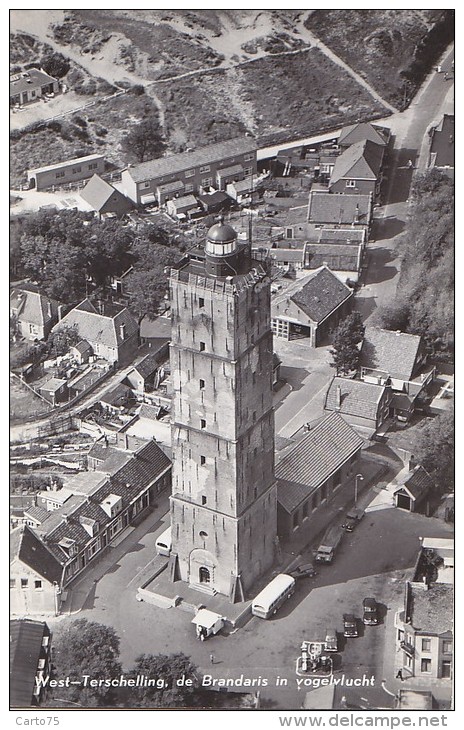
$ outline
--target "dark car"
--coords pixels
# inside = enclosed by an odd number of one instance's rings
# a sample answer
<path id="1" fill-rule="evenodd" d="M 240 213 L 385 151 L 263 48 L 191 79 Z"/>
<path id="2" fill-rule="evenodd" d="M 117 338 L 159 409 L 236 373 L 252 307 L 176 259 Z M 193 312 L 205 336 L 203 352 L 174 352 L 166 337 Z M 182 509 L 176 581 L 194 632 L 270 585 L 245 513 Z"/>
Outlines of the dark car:
<path id="1" fill-rule="evenodd" d="M 345 523 L 341 526 L 348 532 L 352 532 L 358 523 L 360 522 L 364 515 L 364 510 L 360 509 L 353 509 L 347 513 Z"/>
<path id="2" fill-rule="evenodd" d="M 307 563 L 296 567 L 295 569 L 289 572 L 289 575 L 294 578 L 297 579 L 308 577 L 313 577 L 316 575 L 316 571 L 311 563 Z"/>
<path id="3" fill-rule="evenodd" d="M 344 637 L 349 638 L 353 638 L 358 636 L 358 631 L 356 617 L 352 614 L 343 614 L 344 633 Z"/>
<path id="4" fill-rule="evenodd" d="M 375 599 L 371 597 L 368 597 L 363 600 L 363 623 L 366 625 L 378 625 L 378 609 L 377 604 Z"/>

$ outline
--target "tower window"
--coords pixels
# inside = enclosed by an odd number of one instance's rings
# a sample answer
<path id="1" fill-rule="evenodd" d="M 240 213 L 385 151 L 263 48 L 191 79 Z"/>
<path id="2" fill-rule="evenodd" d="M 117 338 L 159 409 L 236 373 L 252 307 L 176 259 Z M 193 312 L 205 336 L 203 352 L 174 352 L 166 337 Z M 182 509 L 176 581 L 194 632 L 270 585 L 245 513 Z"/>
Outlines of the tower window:
<path id="1" fill-rule="evenodd" d="M 206 532 L 202 530 L 202 531 L 199 532 L 199 536 L 203 539 L 205 539 L 209 536 L 208 535 Z"/>
<path id="2" fill-rule="evenodd" d="M 200 297 L 198 301 L 199 301 L 199 307 L 202 308 L 205 306 L 205 302 L 204 298 L 202 298 Z"/>
<path id="3" fill-rule="evenodd" d="M 204 419 L 200 419 L 200 421 L 201 429 L 205 429 L 206 427 L 206 420 Z"/>
<path id="4" fill-rule="evenodd" d="M 204 351 L 206 348 L 206 346 L 204 342 L 200 342 L 200 343 L 199 347 L 200 351 Z"/>
<path id="5" fill-rule="evenodd" d="M 200 457 L 200 465 L 205 465 L 206 461 L 206 457 L 202 455 Z"/>
<path id="6" fill-rule="evenodd" d="M 199 383 L 200 387 L 200 390 L 203 390 L 205 387 L 205 381 L 204 379 L 200 379 Z"/>
<path id="7" fill-rule="evenodd" d="M 207 500 L 206 496 L 202 496 L 202 505 L 206 505 L 207 501 Z"/>

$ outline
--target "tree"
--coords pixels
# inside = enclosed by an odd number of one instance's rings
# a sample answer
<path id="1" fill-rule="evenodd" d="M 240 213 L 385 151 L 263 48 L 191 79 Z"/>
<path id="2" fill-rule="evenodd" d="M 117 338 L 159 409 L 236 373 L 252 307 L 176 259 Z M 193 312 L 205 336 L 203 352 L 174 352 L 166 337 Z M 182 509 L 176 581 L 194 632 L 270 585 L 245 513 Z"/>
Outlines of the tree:
<path id="1" fill-rule="evenodd" d="M 342 320 L 336 329 L 333 336 L 333 348 L 331 352 L 333 359 L 332 367 L 335 367 L 337 375 L 347 375 L 357 370 L 359 365 L 360 351 L 359 345 L 363 339 L 365 329 L 359 312 L 353 312 L 349 316 Z"/>
<path id="2" fill-rule="evenodd" d="M 153 159 L 161 156 L 165 148 L 162 135 L 162 131 L 158 119 L 154 116 L 150 116 L 140 122 L 131 126 L 130 130 L 124 137 L 122 141 L 124 147 L 130 152 L 134 153 L 137 159 L 142 162 L 146 159 Z"/>
<path id="3" fill-rule="evenodd" d="M 55 332 L 51 333 L 46 342 L 48 354 L 53 358 L 64 355 L 68 352 L 69 348 L 76 344 L 80 339 L 78 330 L 76 326 L 64 326 Z"/>
<path id="4" fill-rule="evenodd" d="M 450 492 L 454 487 L 454 411 L 448 411 L 424 423 L 422 427 L 416 433 L 415 440 L 412 448 L 412 452 L 417 462 L 421 464 L 432 476 L 441 490 Z"/>
<path id="5" fill-rule="evenodd" d="M 46 73 L 55 78 L 59 79 L 65 76 L 68 72 L 70 68 L 70 61 L 60 53 L 56 52 L 52 52 L 44 56 L 41 60 L 41 66 Z"/>
<path id="6" fill-rule="evenodd" d="M 59 679 L 69 677 L 71 682 L 76 681 L 82 682 L 83 675 L 89 675 L 90 679 L 99 679 L 106 680 L 119 677 L 122 671 L 121 665 L 119 661 L 119 648 L 120 640 L 113 628 L 83 619 L 77 619 L 56 634 L 54 640 L 55 653 L 54 658 L 55 670 L 54 675 Z M 105 686 L 93 687 L 77 684 L 66 688 L 52 690 L 55 694 L 59 693 L 60 699 L 66 699 L 70 704 L 75 703 L 90 707 L 115 705 L 116 695 L 114 688 Z M 49 700 L 51 707 L 53 704 L 53 696 Z"/>
<path id="7" fill-rule="evenodd" d="M 196 668 L 191 662 L 190 658 L 184 654 L 163 655 L 143 654 L 137 657 L 134 666 L 128 674 L 134 678 L 141 675 L 163 681 L 163 687 L 139 687 L 135 694 L 131 691 L 129 706 L 150 707 L 192 707 L 197 703 L 198 683 L 196 675 Z M 192 685 L 180 685 L 176 681 L 183 677 L 192 681 Z"/>
<path id="8" fill-rule="evenodd" d="M 139 324 L 145 315 L 155 317 L 168 290 L 168 269 L 180 258 L 177 250 L 155 244 L 151 244 L 146 241 L 140 241 L 134 247 L 133 254 L 139 258 L 134 265 L 134 271 L 128 276 L 129 308 L 138 318 Z"/>

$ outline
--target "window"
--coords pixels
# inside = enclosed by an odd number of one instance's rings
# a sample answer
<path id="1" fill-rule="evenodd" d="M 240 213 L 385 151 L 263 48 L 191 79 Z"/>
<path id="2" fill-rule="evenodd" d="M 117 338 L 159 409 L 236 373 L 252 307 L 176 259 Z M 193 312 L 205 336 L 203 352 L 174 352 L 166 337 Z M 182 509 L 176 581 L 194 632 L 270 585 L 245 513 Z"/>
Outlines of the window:
<path id="1" fill-rule="evenodd" d="M 198 301 L 199 307 L 202 308 L 205 306 L 205 302 L 204 298 L 200 297 Z"/>
<path id="2" fill-rule="evenodd" d="M 248 154 L 244 156 L 244 161 L 250 161 L 254 159 L 254 155 L 252 154 Z"/>
<path id="3" fill-rule="evenodd" d="M 317 493 L 315 493 L 312 498 L 312 504 L 311 502 L 312 511 L 314 511 L 317 507 L 318 497 Z"/>
<path id="4" fill-rule="evenodd" d="M 397 637 L 398 641 L 402 641 L 404 637 L 404 630 L 400 629 L 398 629 Z"/>
<path id="5" fill-rule="evenodd" d="M 72 173 L 75 174 L 79 172 L 81 172 L 81 166 L 79 166 L 77 167 L 72 169 Z"/>
<path id="6" fill-rule="evenodd" d="M 202 496 L 202 505 L 206 505 L 207 501 L 207 500 L 206 496 Z"/>
<path id="7" fill-rule="evenodd" d="M 209 165 L 205 165 L 205 166 L 200 167 L 200 174 L 201 174 L 205 173 L 210 172 L 210 167 Z"/>
<path id="8" fill-rule="evenodd" d="M 431 639 L 422 639 L 422 651 L 425 652 L 430 652 L 431 650 Z"/>
<path id="9" fill-rule="evenodd" d="M 324 484 L 321 489 L 321 502 L 326 501 L 327 497 L 327 484 Z"/>
<path id="10" fill-rule="evenodd" d="M 60 171 L 55 174 L 56 178 L 60 178 L 64 177 L 65 173 L 64 171 Z"/>
<path id="11" fill-rule="evenodd" d="M 206 457 L 203 455 L 201 455 L 200 458 L 200 465 L 205 465 L 206 461 Z"/>
<path id="12" fill-rule="evenodd" d="M 14 579 L 10 579 L 10 588 L 15 588 L 16 586 L 16 580 Z"/>
<path id="13" fill-rule="evenodd" d="M 452 653 L 452 641 L 450 640 L 444 640 L 443 643 L 442 649 L 443 653 L 447 654 Z"/>
<path id="14" fill-rule="evenodd" d="M 40 580 L 35 580 L 34 582 L 34 586 L 36 590 L 38 590 L 42 589 L 42 581 Z"/>
<path id="15" fill-rule="evenodd" d="M 256 411 L 253 411 L 252 418 L 254 423 L 256 420 Z"/>
<path id="16" fill-rule="evenodd" d="M 246 177 L 251 175 L 253 171 L 253 169 L 251 168 L 245 168 L 244 171 L 244 176 Z"/>
<path id="17" fill-rule="evenodd" d="M 334 489 L 335 489 L 339 487 L 341 483 L 341 469 L 339 469 L 334 475 L 333 479 L 333 483 Z"/>
<path id="18" fill-rule="evenodd" d="M 441 677 L 444 678 L 450 678 L 451 676 L 451 661 L 446 660 L 442 662 L 441 669 Z"/>
<path id="19" fill-rule="evenodd" d="M 293 239 L 293 228 L 286 228 L 286 238 L 289 239 Z"/>
<path id="20" fill-rule="evenodd" d="M 28 579 L 24 578 L 22 578 L 21 581 L 21 588 L 24 589 L 28 587 Z"/>
<path id="21" fill-rule="evenodd" d="M 189 170 L 185 172 L 185 178 L 189 178 L 194 176 L 195 174 L 195 170 L 193 169 L 194 170 Z"/>
<path id="22" fill-rule="evenodd" d="M 98 165 L 98 163 L 89 163 L 88 168 L 90 170 L 97 169 Z"/>
<path id="23" fill-rule="evenodd" d="M 200 379 L 199 383 L 200 389 L 201 390 L 205 389 L 205 380 L 201 379 Z"/>
<path id="24" fill-rule="evenodd" d="M 355 188 L 356 186 L 356 181 L 354 180 L 346 180 L 346 187 L 349 188 Z"/>
<path id="25" fill-rule="evenodd" d="M 150 183 L 151 182 L 147 181 L 143 183 L 141 187 L 145 189 L 150 187 Z"/>
<path id="26" fill-rule="evenodd" d="M 422 658 L 421 661 L 421 672 L 424 673 L 430 673 L 431 671 L 431 663 L 432 663 L 431 659 L 427 658 Z"/>
<path id="27" fill-rule="evenodd" d="M 212 181 L 213 182 L 211 177 L 206 178 L 202 179 L 202 183 L 201 183 L 203 187 L 208 187 L 212 185 Z"/>
<path id="28" fill-rule="evenodd" d="M 294 531 L 298 526 L 299 524 L 299 514 L 297 510 L 293 515 L 293 519 L 292 521 Z"/>
<path id="29" fill-rule="evenodd" d="M 205 351 L 206 346 L 204 342 L 200 342 L 200 346 L 199 347 L 200 351 Z"/>
<path id="30" fill-rule="evenodd" d="M 206 420 L 204 419 L 200 419 L 200 423 L 201 429 L 205 429 L 206 427 Z"/>
<path id="31" fill-rule="evenodd" d="M 191 184 L 186 184 L 185 187 L 185 193 L 192 193 L 194 189 L 194 186 Z"/>
<path id="32" fill-rule="evenodd" d="M 302 514 L 303 520 L 307 519 L 308 517 L 308 502 L 305 502 L 302 509 Z"/>

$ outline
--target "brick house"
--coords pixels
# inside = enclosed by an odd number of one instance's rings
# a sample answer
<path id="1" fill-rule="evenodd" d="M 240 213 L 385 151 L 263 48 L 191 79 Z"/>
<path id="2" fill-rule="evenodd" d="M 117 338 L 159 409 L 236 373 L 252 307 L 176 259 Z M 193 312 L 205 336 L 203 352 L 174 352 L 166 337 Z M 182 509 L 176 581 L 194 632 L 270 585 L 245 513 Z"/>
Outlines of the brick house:
<path id="1" fill-rule="evenodd" d="M 370 438 L 382 425 L 389 417 L 392 394 L 390 388 L 380 385 L 376 385 L 357 380 L 334 376 L 327 391 L 324 403 L 324 410 L 328 412 L 337 412 L 353 428 L 366 438 Z"/>
<path id="2" fill-rule="evenodd" d="M 27 619 L 10 620 L 10 708 L 26 708 L 39 705 L 44 694 L 43 683 L 48 680 L 51 670 L 51 643 L 52 635 L 48 625 L 44 622 Z"/>
<path id="3" fill-rule="evenodd" d="M 118 304 L 103 302 L 96 306 L 90 299 L 86 299 L 73 309 L 54 327 L 53 332 L 65 327 L 76 327 L 80 337 L 90 344 L 96 356 L 107 360 L 111 363 L 122 363 L 130 361 L 133 357 L 138 346 L 138 323 L 126 307 Z"/>
<path id="4" fill-rule="evenodd" d="M 122 187 L 126 195 L 138 206 L 156 202 L 161 206 L 169 199 L 190 194 L 209 192 L 210 188 L 225 190 L 228 183 L 244 179 L 256 173 L 257 169 L 256 154 L 256 143 L 252 138 L 244 137 L 216 143 L 196 150 L 168 156 L 131 166 L 122 172 Z"/>
<path id="5" fill-rule="evenodd" d="M 353 291 L 348 287 L 326 266 L 322 266 L 319 270 L 304 279 L 300 279 L 272 299 L 271 304 L 271 324 L 272 330 L 275 335 L 289 340 L 296 337 L 307 337 L 311 347 L 317 347 L 326 339 L 332 329 L 337 326 L 338 322 L 350 312 L 352 301 Z"/>
<path id="6" fill-rule="evenodd" d="M 368 140 L 362 140 L 347 148 L 336 160 L 329 182 L 329 192 L 334 193 L 371 195 L 375 198 L 380 193 L 381 171 L 384 154 L 384 147 Z"/>
<path id="7" fill-rule="evenodd" d="M 39 340 L 46 339 L 55 323 L 58 321 L 60 303 L 40 293 L 39 288 L 33 284 L 25 284 L 20 287 L 15 288 L 10 291 L 10 316 L 14 321 L 18 334 L 26 339 L 33 340 Z"/>
<path id="8" fill-rule="evenodd" d="M 318 509 L 322 506 L 326 505 L 332 494 L 352 480 L 358 469 L 358 463 L 364 440 L 338 413 L 330 413 L 309 431 L 276 465 L 275 474 L 277 479 L 278 529 L 279 536 L 285 539 L 303 531 L 308 539 L 319 530 L 317 516 Z"/>

